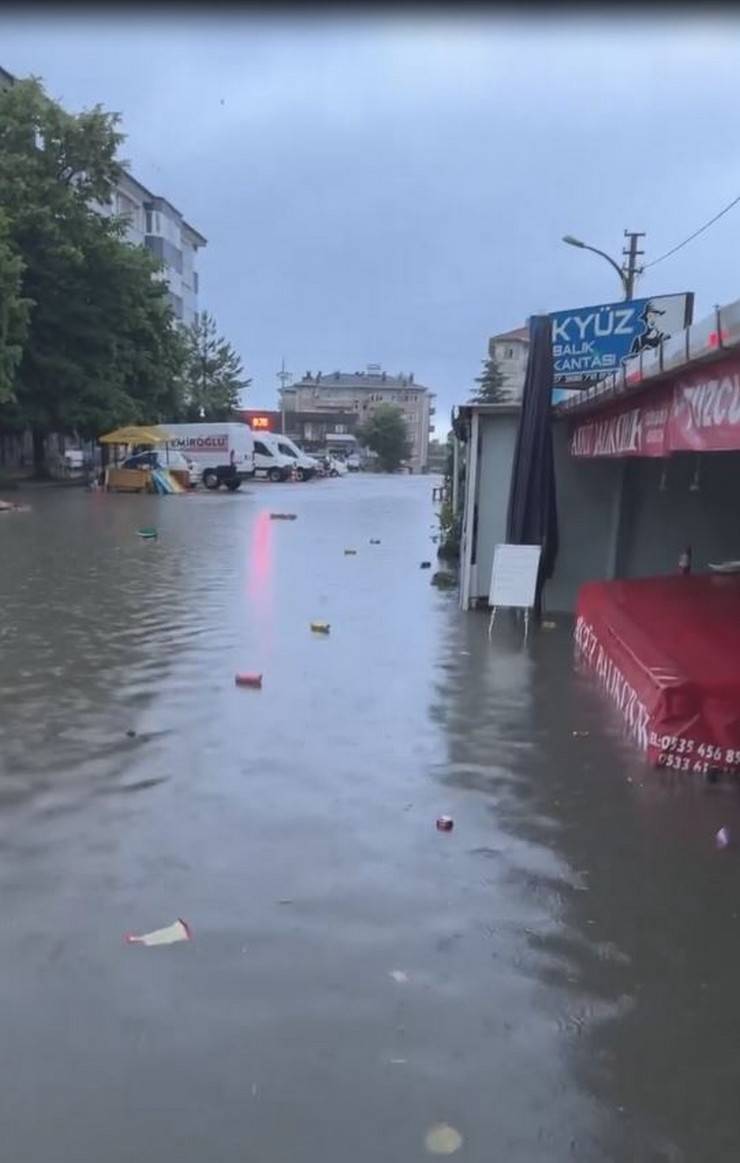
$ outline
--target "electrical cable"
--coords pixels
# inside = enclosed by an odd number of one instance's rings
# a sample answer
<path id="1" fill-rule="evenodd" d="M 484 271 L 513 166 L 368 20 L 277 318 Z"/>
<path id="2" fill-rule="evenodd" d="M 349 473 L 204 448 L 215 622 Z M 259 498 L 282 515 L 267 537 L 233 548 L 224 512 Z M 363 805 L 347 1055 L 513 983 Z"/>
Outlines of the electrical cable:
<path id="1" fill-rule="evenodd" d="M 654 260 L 644 265 L 641 269 L 643 271 L 657 264 L 675 253 L 701 234 L 722 217 L 740 201 L 740 194 L 717 214 L 683 241 Z"/>

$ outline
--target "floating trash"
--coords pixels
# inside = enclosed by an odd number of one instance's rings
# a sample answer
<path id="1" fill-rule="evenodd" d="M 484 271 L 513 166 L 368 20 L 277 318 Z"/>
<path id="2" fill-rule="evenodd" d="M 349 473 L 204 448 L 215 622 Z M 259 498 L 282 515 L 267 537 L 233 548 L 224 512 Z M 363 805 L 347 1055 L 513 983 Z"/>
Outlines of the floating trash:
<path id="1" fill-rule="evenodd" d="M 296 520 L 297 515 L 293 513 L 270 513 L 270 518 L 274 520 Z"/>
<path id="2" fill-rule="evenodd" d="M 344 555 L 347 556 L 356 555 L 357 551 L 354 549 L 349 548 L 345 548 L 344 551 Z"/>
<path id="3" fill-rule="evenodd" d="M 427 1151 L 432 1154 L 443 1155 L 450 1155 L 459 1150 L 463 1142 L 463 1136 L 453 1127 L 447 1124 L 441 1123 L 435 1125 L 429 1129 L 425 1137 L 425 1146 Z"/>
<path id="4" fill-rule="evenodd" d="M 454 826 L 454 822 L 452 818 L 448 816 L 439 816 L 436 821 L 436 827 L 438 831 L 447 832 L 451 832 Z"/>
<path id="5" fill-rule="evenodd" d="M 240 672 L 235 675 L 235 684 L 239 686 L 255 688 L 261 688 L 263 677 L 261 673 Z"/>
<path id="6" fill-rule="evenodd" d="M 380 545 L 382 540 L 378 539 L 373 539 L 371 538 L 369 542 L 372 545 Z"/>
<path id="7" fill-rule="evenodd" d="M 322 621 L 312 621 L 310 624 L 310 628 L 312 632 L 320 634 L 330 634 L 330 624 Z"/>
<path id="8" fill-rule="evenodd" d="M 31 506 L 27 505 L 20 505 L 13 502 L 0 501 L 0 512 L 27 512 L 31 511 Z"/>
<path id="9" fill-rule="evenodd" d="M 158 539 L 158 532 L 156 528 L 152 527 L 142 527 L 137 530 L 137 535 L 143 539 Z"/>
<path id="10" fill-rule="evenodd" d="M 723 826 L 717 831 L 715 838 L 715 844 L 718 849 L 725 849 L 730 845 L 731 839 L 730 832 L 727 827 Z"/>
<path id="11" fill-rule="evenodd" d="M 589 736 L 590 732 L 586 730 L 573 730 L 571 733 L 573 738 L 584 738 Z"/>
<path id="12" fill-rule="evenodd" d="M 555 629 L 557 627 L 557 623 L 553 621 L 541 621 L 541 629 L 548 631 Z"/>
<path id="13" fill-rule="evenodd" d="M 132 738 L 136 737 L 136 731 L 132 729 L 130 729 L 126 731 L 126 735 L 128 738 Z"/>
<path id="14" fill-rule="evenodd" d="M 169 926 L 142 935 L 126 934 L 125 939 L 127 943 L 135 943 L 150 946 L 166 945 L 179 942 L 192 940 L 192 935 L 189 925 L 183 920 L 179 918 Z"/>
<path id="15" fill-rule="evenodd" d="M 389 971 L 389 975 L 397 984 L 406 984 L 409 980 L 409 976 L 403 971 L 398 969 Z"/>
<path id="16" fill-rule="evenodd" d="M 429 561 L 422 561 L 420 564 L 420 568 L 423 569 L 430 569 L 432 563 Z"/>

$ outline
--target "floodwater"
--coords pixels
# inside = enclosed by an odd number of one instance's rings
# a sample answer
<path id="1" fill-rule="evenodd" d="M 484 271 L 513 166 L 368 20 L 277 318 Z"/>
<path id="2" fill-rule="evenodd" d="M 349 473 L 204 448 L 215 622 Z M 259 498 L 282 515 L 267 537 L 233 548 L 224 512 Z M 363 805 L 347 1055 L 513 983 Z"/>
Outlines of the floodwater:
<path id="1" fill-rule="evenodd" d="M 740 854 L 714 850 L 713 835 L 723 823 L 740 836 L 736 790 L 645 770 L 600 695 L 572 672 L 568 619 L 522 643 L 516 624 L 501 616 L 489 644 L 484 613 L 460 614 L 454 592 L 437 592 L 419 562 L 433 558 L 431 478 L 351 478 L 300 485 L 254 486 L 240 494 L 173 498 L 106 496 L 75 489 L 29 489 L 30 513 L 0 516 L 0 1126 L 8 1163 L 370 1163 L 424 1160 L 429 1127 L 446 1122 L 464 1138 L 455 1157 L 474 1163 L 555 1163 L 574 1160 L 649 1163 L 725 1163 L 739 1154 Z M 192 926 L 193 941 L 151 950 L 122 939 L 170 924 L 179 916 Z M 235 688 L 239 669 L 263 672 L 263 690 Z M 310 633 L 313 619 L 331 622 L 329 637 Z M 157 542 L 135 536 L 144 524 L 159 527 Z M 451 834 L 434 829 L 443 812 L 456 821 Z M 296 521 L 271 521 L 270 510 L 295 511 Z"/>

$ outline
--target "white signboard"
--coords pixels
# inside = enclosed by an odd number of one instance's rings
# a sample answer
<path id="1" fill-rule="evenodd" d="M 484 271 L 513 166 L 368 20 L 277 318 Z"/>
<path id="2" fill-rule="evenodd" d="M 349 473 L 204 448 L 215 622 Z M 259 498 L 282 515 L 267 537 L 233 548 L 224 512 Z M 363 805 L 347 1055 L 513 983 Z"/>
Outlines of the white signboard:
<path id="1" fill-rule="evenodd" d="M 499 544 L 495 547 L 489 598 L 489 605 L 494 608 L 501 607 L 521 608 L 528 610 L 534 606 L 541 549 L 539 545 Z"/>

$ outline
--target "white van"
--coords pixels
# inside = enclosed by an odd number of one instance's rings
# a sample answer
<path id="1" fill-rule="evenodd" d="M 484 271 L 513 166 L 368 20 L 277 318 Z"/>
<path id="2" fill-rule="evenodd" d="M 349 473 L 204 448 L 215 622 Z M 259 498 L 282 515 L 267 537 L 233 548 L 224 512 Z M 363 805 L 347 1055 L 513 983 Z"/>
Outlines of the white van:
<path id="1" fill-rule="evenodd" d="M 216 490 L 223 484 L 231 491 L 237 490 L 244 479 L 252 478 L 255 474 L 254 440 L 251 429 L 245 423 L 217 422 L 196 422 L 162 425 L 171 436 L 168 446 L 183 453 L 197 468 L 200 480 L 206 488 Z"/>
<path id="2" fill-rule="evenodd" d="M 267 444 L 275 450 L 278 454 L 289 458 L 293 463 L 296 479 L 300 481 L 309 479 L 317 474 L 320 466 L 316 459 L 308 455 L 287 436 L 279 433 L 268 433 L 265 438 Z"/>
<path id="3" fill-rule="evenodd" d="M 272 482 L 284 481 L 291 478 L 295 464 L 295 460 L 278 449 L 272 442 L 271 434 L 259 432 L 254 438 L 254 448 L 255 476 L 260 477 L 266 477 Z"/>

